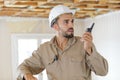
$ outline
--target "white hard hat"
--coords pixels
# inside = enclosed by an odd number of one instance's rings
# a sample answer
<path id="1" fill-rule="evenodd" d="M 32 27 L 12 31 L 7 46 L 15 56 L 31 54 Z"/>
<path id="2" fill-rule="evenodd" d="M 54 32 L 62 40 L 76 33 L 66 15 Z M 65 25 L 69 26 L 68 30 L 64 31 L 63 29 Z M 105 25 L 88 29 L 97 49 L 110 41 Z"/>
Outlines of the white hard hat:
<path id="1" fill-rule="evenodd" d="M 53 8 L 52 9 L 50 12 L 49 17 L 49 26 L 52 27 L 51 24 L 52 21 L 56 18 L 62 14 L 67 13 L 72 13 L 74 15 L 75 14 L 75 10 L 71 10 L 67 7 L 63 5 L 58 5 Z"/>

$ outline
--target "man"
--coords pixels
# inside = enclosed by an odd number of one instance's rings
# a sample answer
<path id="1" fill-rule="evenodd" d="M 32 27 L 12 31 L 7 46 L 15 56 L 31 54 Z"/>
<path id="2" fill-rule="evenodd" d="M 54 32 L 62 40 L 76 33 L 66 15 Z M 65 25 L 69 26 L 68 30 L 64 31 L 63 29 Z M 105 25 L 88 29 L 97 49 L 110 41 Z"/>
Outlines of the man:
<path id="1" fill-rule="evenodd" d="M 72 11 L 67 7 L 62 5 L 57 5 L 59 6 L 55 6 L 51 11 L 49 17 L 49 26 L 53 28 L 57 33 L 55 37 L 49 41 L 43 44 L 41 44 L 39 48 L 35 51 L 34 51 L 32 56 L 24 61 L 18 68 L 19 75 L 18 80 L 23 79 L 23 78 L 26 80 L 37 80 L 33 75 L 41 72 L 45 69 L 46 69 L 48 78 L 50 80 L 91 80 L 91 72 L 92 70 L 95 74 L 103 76 L 107 74 L 108 70 L 108 65 L 106 59 L 101 56 L 96 50 L 92 42 L 93 39 L 91 33 L 89 32 L 85 32 L 82 37 L 78 37 L 74 36 L 74 29 L 73 25 L 74 21 L 74 12 Z"/>

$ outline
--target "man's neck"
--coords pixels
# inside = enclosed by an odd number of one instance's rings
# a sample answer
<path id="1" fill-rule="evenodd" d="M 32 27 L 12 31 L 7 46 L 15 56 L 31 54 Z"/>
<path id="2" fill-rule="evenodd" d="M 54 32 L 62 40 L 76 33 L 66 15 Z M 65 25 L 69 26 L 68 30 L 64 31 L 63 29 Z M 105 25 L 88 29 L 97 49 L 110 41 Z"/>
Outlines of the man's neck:
<path id="1" fill-rule="evenodd" d="M 64 50 L 67 44 L 68 40 L 69 39 L 64 37 L 58 36 L 56 38 L 58 47 L 62 50 Z"/>

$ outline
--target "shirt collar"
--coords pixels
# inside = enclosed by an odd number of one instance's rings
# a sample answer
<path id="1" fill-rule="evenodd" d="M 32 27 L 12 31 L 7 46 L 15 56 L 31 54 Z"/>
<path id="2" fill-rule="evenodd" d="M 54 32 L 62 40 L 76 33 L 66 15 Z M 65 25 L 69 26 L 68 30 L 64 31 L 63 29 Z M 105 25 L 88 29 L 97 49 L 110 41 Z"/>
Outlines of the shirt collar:
<path id="1" fill-rule="evenodd" d="M 74 37 L 69 39 L 68 42 L 67 46 L 73 45 L 76 41 L 77 40 L 75 36 Z M 55 35 L 50 41 L 50 44 L 55 45 L 57 46 L 56 37 Z"/>

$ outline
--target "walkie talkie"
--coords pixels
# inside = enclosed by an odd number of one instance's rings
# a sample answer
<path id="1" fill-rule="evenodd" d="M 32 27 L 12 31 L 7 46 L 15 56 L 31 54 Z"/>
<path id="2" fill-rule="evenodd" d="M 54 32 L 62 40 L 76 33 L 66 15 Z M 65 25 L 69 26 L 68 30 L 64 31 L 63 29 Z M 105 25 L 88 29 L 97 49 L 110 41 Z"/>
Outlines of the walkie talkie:
<path id="1" fill-rule="evenodd" d="M 92 30 L 95 23 L 93 23 L 91 27 L 86 29 L 86 32 L 90 32 L 90 34 Z"/>

